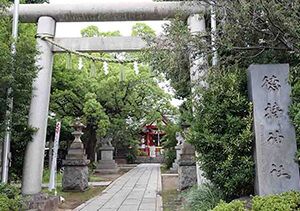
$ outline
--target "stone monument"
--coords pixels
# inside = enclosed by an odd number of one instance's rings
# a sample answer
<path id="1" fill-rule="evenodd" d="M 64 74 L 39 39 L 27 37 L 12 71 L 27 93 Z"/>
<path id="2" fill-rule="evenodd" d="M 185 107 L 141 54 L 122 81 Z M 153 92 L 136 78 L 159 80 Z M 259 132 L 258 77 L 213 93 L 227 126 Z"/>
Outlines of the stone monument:
<path id="1" fill-rule="evenodd" d="M 104 174 L 113 174 L 118 172 L 119 170 L 119 169 L 113 157 L 114 148 L 111 143 L 112 139 L 111 137 L 106 137 L 101 140 L 101 146 L 100 150 L 101 154 L 101 160 L 99 160 L 97 165 L 96 172 L 98 172 Z"/>
<path id="2" fill-rule="evenodd" d="M 180 160 L 180 156 L 182 148 L 183 142 L 184 144 L 184 139 L 180 132 L 176 132 L 176 136 L 177 144 L 175 147 L 176 153 L 176 157 L 174 161 L 170 170 L 177 173 L 178 171 L 178 161 Z"/>
<path id="3" fill-rule="evenodd" d="M 184 142 L 182 146 L 182 150 L 179 161 L 178 162 L 178 188 L 179 190 L 183 190 L 193 186 L 193 185 L 197 184 L 197 173 L 196 169 L 195 152 L 195 148 L 190 144 L 186 142 Z"/>
<path id="4" fill-rule="evenodd" d="M 299 169 L 298 165 L 295 161 L 296 146 L 295 131 L 288 114 L 288 111 L 291 100 L 290 99 L 291 89 L 288 83 L 289 71 L 289 64 L 273 64 L 271 65 L 251 65 L 248 70 L 248 81 L 250 97 L 253 103 L 255 138 L 255 165 L 256 171 L 255 192 L 259 195 L 276 194 L 291 190 L 300 190 L 299 183 Z"/>
<path id="5" fill-rule="evenodd" d="M 62 187 L 64 191 L 85 191 L 88 187 L 88 165 L 90 161 L 87 158 L 83 144 L 80 138 L 83 133 L 82 130 L 85 126 L 81 123 L 79 118 L 77 118 L 73 126 L 75 130 L 72 134 L 75 136 L 75 139 L 71 145 L 68 151 L 66 158 L 63 162 L 64 170 L 62 181 Z"/>

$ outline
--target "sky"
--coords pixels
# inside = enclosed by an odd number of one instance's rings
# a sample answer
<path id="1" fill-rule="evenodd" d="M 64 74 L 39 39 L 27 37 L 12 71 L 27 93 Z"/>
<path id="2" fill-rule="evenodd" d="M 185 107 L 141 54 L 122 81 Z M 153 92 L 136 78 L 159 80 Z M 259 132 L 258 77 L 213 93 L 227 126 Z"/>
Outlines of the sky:
<path id="1" fill-rule="evenodd" d="M 114 31 L 119 30 L 123 36 L 130 36 L 131 34 L 131 29 L 133 25 L 138 22 L 133 22 L 126 21 L 121 24 L 119 23 L 121 22 L 92 22 L 70 23 L 58 23 L 57 26 L 56 33 L 56 37 L 80 37 L 80 30 L 90 25 L 94 25 L 98 26 L 101 31 Z M 82 4 L 101 2 L 106 2 L 113 1 L 111 0 L 50 0 L 50 4 L 77 4 L 84 3 Z M 159 34 L 163 31 L 161 26 L 167 21 L 139 21 L 139 22 L 143 22 L 147 24 L 156 31 L 157 34 Z M 115 2 L 150 2 L 153 0 L 113 0 Z"/>
<path id="2" fill-rule="evenodd" d="M 80 37 L 80 30 L 88 26 L 93 25 L 98 26 L 99 30 L 104 32 L 109 31 L 120 31 L 122 36 L 130 36 L 132 27 L 137 22 L 131 21 L 125 21 L 121 23 L 119 22 L 90 22 L 68 23 L 57 23 L 56 28 L 56 37 Z M 108 2 L 112 0 L 50 0 L 50 4 L 78 4 L 82 3 L 82 4 L 102 2 Z M 164 25 L 167 21 L 138 21 L 145 23 L 151 27 L 155 31 L 157 35 L 162 33 L 162 25 Z M 170 88 L 169 83 L 167 82 L 159 85 L 167 92 L 173 94 L 172 88 Z M 113 0 L 115 2 L 152 2 L 152 0 Z M 179 106 L 182 102 L 182 100 L 172 99 L 171 103 L 175 106 Z"/>

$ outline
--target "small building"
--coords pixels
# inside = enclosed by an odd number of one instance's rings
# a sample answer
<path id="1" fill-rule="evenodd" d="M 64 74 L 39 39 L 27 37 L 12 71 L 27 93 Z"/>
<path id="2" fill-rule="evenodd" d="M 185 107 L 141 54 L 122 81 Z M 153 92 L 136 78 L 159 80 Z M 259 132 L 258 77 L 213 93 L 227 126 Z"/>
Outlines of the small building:
<path id="1" fill-rule="evenodd" d="M 167 125 L 168 123 L 166 117 L 162 116 L 161 120 L 156 120 L 152 122 L 149 124 L 145 124 L 142 128 L 141 135 L 141 139 L 140 150 L 144 152 L 145 152 L 148 157 L 156 157 L 162 153 L 161 141 L 162 137 L 166 134 L 164 131 L 160 130 L 158 126 L 156 125 L 160 124 Z"/>

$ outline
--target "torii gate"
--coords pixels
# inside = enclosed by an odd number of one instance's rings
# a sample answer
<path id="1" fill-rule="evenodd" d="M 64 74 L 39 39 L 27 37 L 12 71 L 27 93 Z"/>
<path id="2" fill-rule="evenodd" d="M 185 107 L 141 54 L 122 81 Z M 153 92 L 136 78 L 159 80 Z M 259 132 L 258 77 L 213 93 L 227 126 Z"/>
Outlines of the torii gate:
<path id="1" fill-rule="evenodd" d="M 192 34 L 205 33 L 205 23 L 204 19 L 205 5 L 177 2 L 136 2 L 132 3 L 128 2 L 120 3 L 97 3 L 66 5 L 68 4 L 21 4 L 19 12 L 20 21 L 24 23 L 38 23 L 37 28 L 37 43 L 40 53 L 37 59 L 36 64 L 40 69 L 33 83 L 33 90 L 29 116 L 29 125 L 39 130 L 32 136 L 32 141 L 28 143 L 26 150 L 23 170 L 22 193 L 26 195 L 33 195 L 41 192 L 42 177 L 44 158 L 44 151 L 45 145 L 50 94 L 53 60 L 53 54 L 62 50 L 53 46 L 41 38 L 46 36 L 53 39 L 62 45 L 73 50 L 87 52 L 92 52 L 133 51 L 137 51 L 147 46 L 140 38 L 132 37 L 87 38 L 55 38 L 55 34 L 56 22 L 80 22 L 103 21 L 134 21 L 163 20 L 169 18 L 174 18 L 178 13 L 182 19 L 187 20 L 188 25 Z M 198 69 L 203 70 L 204 59 L 200 59 L 192 63 L 190 71 L 192 81 L 196 81 L 202 73 Z M 12 9 L 8 12 L 12 15 Z"/>

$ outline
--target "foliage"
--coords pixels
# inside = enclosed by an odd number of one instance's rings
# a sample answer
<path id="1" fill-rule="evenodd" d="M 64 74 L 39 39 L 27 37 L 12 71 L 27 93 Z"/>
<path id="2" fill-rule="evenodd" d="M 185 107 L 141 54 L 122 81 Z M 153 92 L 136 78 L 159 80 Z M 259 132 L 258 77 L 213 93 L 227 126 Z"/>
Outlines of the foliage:
<path id="1" fill-rule="evenodd" d="M 218 1 L 219 6 L 218 15 L 219 19 L 222 24 L 219 25 L 218 32 L 219 37 L 217 44 L 220 55 L 220 64 L 226 65 L 236 63 L 242 67 L 247 67 L 252 63 L 289 63 L 291 72 L 292 98 L 293 102 L 290 113 L 296 129 L 298 148 L 300 147 L 300 120 L 299 116 L 300 110 L 299 101 L 300 103 L 299 74 L 299 60 L 300 52 L 299 25 L 299 15 L 298 11 L 300 6 L 299 0 L 292 2 L 288 0 L 278 1 L 274 0 L 266 1 L 255 0 L 253 1 Z M 300 151 L 297 153 L 299 158 Z"/>
<path id="2" fill-rule="evenodd" d="M 217 25 L 217 39 L 214 47 L 211 42 L 210 30 L 197 36 L 188 36 L 185 30 L 173 30 L 183 25 L 180 20 L 173 20 L 165 31 L 167 45 L 173 44 L 175 39 L 177 42 L 171 46 L 171 51 L 161 51 L 158 55 L 157 63 L 151 64 L 161 72 L 166 72 L 165 63 L 172 62 L 168 65 L 175 68 L 182 74 L 189 72 L 188 67 L 182 68 L 182 62 L 186 63 L 186 59 L 178 59 L 183 52 L 189 52 L 185 47 L 189 45 L 194 47 L 199 55 L 206 54 L 210 63 L 212 52 L 212 47 L 218 49 L 219 62 L 214 71 L 217 75 L 225 69 L 229 72 L 235 69 L 244 70 L 252 63 L 260 64 L 275 63 L 289 63 L 292 71 L 291 78 L 293 102 L 290 113 L 296 128 L 298 147 L 300 147 L 300 112 L 299 64 L 300 47 L 299 32 L 299 0 L 295 1 L 284 0 L 280 1 L 273 0 L 267 1 L 255 0 L 251 1 L 241 0 L 230 1 L 222 0 L 212 2 L 216 3 Z M 210 74 L 208 81 L 209 86 L 208 92 L 212 94 L 212 100 L 217 96 L 224 100 L 215 100 L 208 103 L 203 90 L 196 90 L 195 95 L 203 95 L 203 102 L 197 109 L 198 114 L 194 118 L 191 114 L 192 108 L 196 106 L 190 99 L 194 97 L 189 94 L 185 95 L 189 98 L 184 105 L 185 109 L 181 116 L 189 119 L 192 124 L 193 144 L 202 152 L 199 158 L 206 176 L 223 189 L 228 197 L 233 197 L 250 193 L 252 188 L 253 180 L 253 165 L 251 143 L 252 138 L 250 125 L 251 120 L 250 116 L 251 108 L 246 101 L 246 85 L 240 86 L 234 94 L 233 98 L 228 94 L 224 96 L 211 92 L 210 78 L 214 74 Z M 181 84 L 180 88 L 174 86 L 177 92 L 183 89 L 189 89 L 186 80 L 176 76 L 172 78 L 172 84 Z M 220 93 L 224 93 L 219 87 L 229 88 L 227 82 L 221 78 L 221 83 L 212 83 Z M 233 102 L 241 97 L 244 104 L 244 114 L 240 113 L 242 104 Z M 210 27 L 210 17 L 205 15 L 206 26 Z M 224 109 L 225 101 L 233 103 L 228 109 Z M 230 76 L 240 77 L 239 71 L 233 71 Z M 237 145 L 242 143 L 246 145 L 242 151 Z M 244 168 L 238 168 L 245 165 L 247 174 L 243 174 Z M 213 148 L 216 153 L 207 154 Z M 197 56 L 190 61 L 197 61 Z M 196 4 L 203 1 L 192 1 Z M 177 59 L 169 59 L 170 55 Z M 206 113 L 213 112 L 210 117 Z M 245 184 L 243 184 L 243 176 L 245 176 Z M 233 131 L 233 126 L 238 126 Z M 206 1 L 209 5 L 212 1 Z M 155 48 L 152 53 L 156 54 Z M 235 118 L 239 121 L 234 122 Z M 298 159 L 300 154 L 299 150 Z"/>
<path id="3" fill-rule="evenodd" d="M 293 103 L 290 108 L 290 114 L 292 118 L 294 125 L 295 125 L 296 133 L 298 147 L 298 151 L 297 156 L 299 162 L 300 160 L 300 71 L 299 66 L 293 67 L 290 79 L 292 87 L 292 101 Z"/>
<path id="4" fill-rule="evenodd" d="M 246 195 L 252 193 L 252 186 L 254 179 L 254 164 L 252 158 L 252 126 L 251 105 L 248 100 L 246 89 L 247 84 L 245 71 L 234 68 L 229 69 L 224 69 L 217 72 L 213 71 L 209 73 L 207 80 L 209 87 L 201 91 L 202 101 L 196 108 L 195 117 L 195 121 L 192 127 L 190 141 L 196 148 L 199 155 L 199 160 L 202 170 L 206 173 L 203 175 L 224 192 L 226 196 L 230 198 L 235 196 Z"/>
<path id="5" fill-rule="evenodd" d="M 43 174 L 42 181 L 43 184 L 49 183 L 50 179 L 50 175 L 51 173 L 50 169 L 47 168 L 43 170 Z M 56 183 L 61 183 L 62 181 L 62 172 L 58 171 L 56 173 Z"/>
<path id="6" fill-rule="evenodd" d="M 0 184 L 0 204 L 1 210 L 6 211 L 19 211 L 22 206 L 22 201 L 19 189 L 10 185 L 4 184 Z"/>
<path id="7" fill-rule="evenodd" d="M 279 194 L 263 196 L 257 196 L 253 197 L 251 202 L 252 206 L 249 210 L 254 211 L 275 211 L 279 210 L 290 211 L 299 210 L 300 204 L 300 192 L 291 191 Z M 246 211 L 245 204 L 245 203 L 239 200 L 235 200 L 229 203 L 225 203 L 223 200 L 212 210 L 214 211 Z"/>
<path id="8" fill-rule="evenodd" d="M 100 31 L 98 27 L 93 25 L 92 25 L 90 26 L 89 26 L 81 30 L 81 33 L 82 37 L 103 37 L 116 36 L 120 36 L 120 32 L 118 31 L 112 31 L 106 32 Z"/>
<path id="9" fill-rule="evenodd" d="M 147 40 L 147 39 L 151 39 L 155 38 L 156 35 L 154 30 L 151 27 L 144 23 L 137 23 L 132 27 L 132 31 L 131 36 L 137 36 L 142 37 Z"/>
<path id="10" fill-rule="evenodd" d="M 163 128 L 163 130 L 166 134 L 162 139 L 161 141 L 164 149 L 164 160 L 166 167 L 166 168 L 170 168 L 176 157 L 176 152 L 175 147 L 177 143 L 176 136 L 176 132 L 179 132 L 180 130 L 178 126 L 179 125 L 174 124 L 170 122 L 170 123 Z"/>
<path id="11" fill-rule="evenodd" d="M 170 104 L 170 96 L 163 91 L 158 85 L 158 81 L 153 75 L 148 66 L 141 64 L 139 66 L 139 74 L 135 74 L 132 64 L 109 64 L 109 73 L 106 75 L 103 71 L 103 63 L 83 60 L 83 68 L 78 70 L 78 57 L 71 57 L 71 67 L 66 70 L 66 63 L 68 63 L 68 55 L 59 56 L 55 58 L 50 110 L 56 114 L 58 119 L 62 119 L 70 125 L 75 117 L 82 117 L 87 126 L 85 133 L 82 139 L 85 143 L 89 159 L 93 160 L 95 152 L 102 138 L 109 137 L 113 139 L 112 143 L 116 149 L 117 154 L 122 152 L 124 155 L 128 155 L 132 158 L 133 153 L 139 139 L 140 127 L 145 121 L 151 121 L 162 114 L 166 113 L 168 114 L 173 112 L 173 108 Z M 106 32 L 102 32 L 94 25 L 82 30 L 82 36 L 110 36 L 113 34 Z M 110 58 L 118 56 L 118 54 L 97 53 L 92 55 Z M 125 78 L 119 77 L 122 70 L 125 74 Z M 132 55 L 125 54 L 126 58 Z"/>
<path id="12" fill-rule="evenodd" d="M 131 164 L 135 162 L 136 158 L 138 155 L 140 151 L 138 148 L 139 146 L 139 141 L 135 140 L 129 140 L 127 154 L 126 152 L 126 157 L 127 163 L 131 163 Z"/>
<path id="13" fill-rule="evenodd" d="M 13 91 L 10 97 L 13 97 L 14 105 L 12 116 L 12 141 L 11 145 L 12 161 L 11 169 L 10 173 L 16 177 L 21 177 L 22 171 L 22 164 L 26 145 L 31 139 L 31 135 L 34 130 L 28 126 L 28 115 L 31 96 L 32 82 L 36 75 L 37 69 L 35 65 L 35 57 L 37 53 L 35 46 L 35 27 L 31 24 L 23 24 L 19 26 L 19 37 L 16 44 L 16 55 L 13 57 L 11 53 L 11 46 L 12 42 L 11 33 L 11 18 L 0 17 L 0 46 L 1 50 L 0 55 L 0 107 L 2 108 L 0 112 L 0 135 L 1 143 L 4 137 L 5 125 L 5 115 L 7 107 L 7 95 L 9 87 L 11 87 Z"/>
<path id="14" fill-rule="evenodd" d="M 220 201 L 223 197 L 223 195 L 221 191 L 217 188 L 211 184 L 207 183 L 205 183 L 198 187 L 193 187 L 183 194 L 183 196 L 185 199 L 185 205 L 187 210 L 194 211 L 205 211 L 213 209 Z"/>
<path id="15" fill-rule="evenodd" d="M 252 201 L 253 201 L 252 210 L 255 211 L 272 211 L 283 210 L 288 211 L 299 210 L 300 206 L 300 193 L 292 191 L 293 192 L 287 192 L 280 194 L 276 195 L 262 196 L 255 196 Z"/>
<path id="16" fill-rule="evenodd" d="M 245 207 L 245 203 L 241 201 L 237 200 L 235 200 L 229 203 L 227 203 L 223 201 L 222 201 L 211 211 L 246 211 Z"/>
<path id="17" fill-rule="evenodd" d="M 168 24 L 164 25 L 164 36 L 161 37 L 153 43 L 150 49 L 144 52 L 144 57 L 151 66 L 156 73 L 163 73 L 168 80 L 170 80 L 170 84 L 174 89 L 176 97 L 180 99 L 187 97 L 190 93 L 190 86 L 189 82 L 190 78 L 189 67 L 189 61 L 188 48 L 187 44 L 190 37 L 185 21 L 182 21 L 178 19 L 174 19 Z"/>

